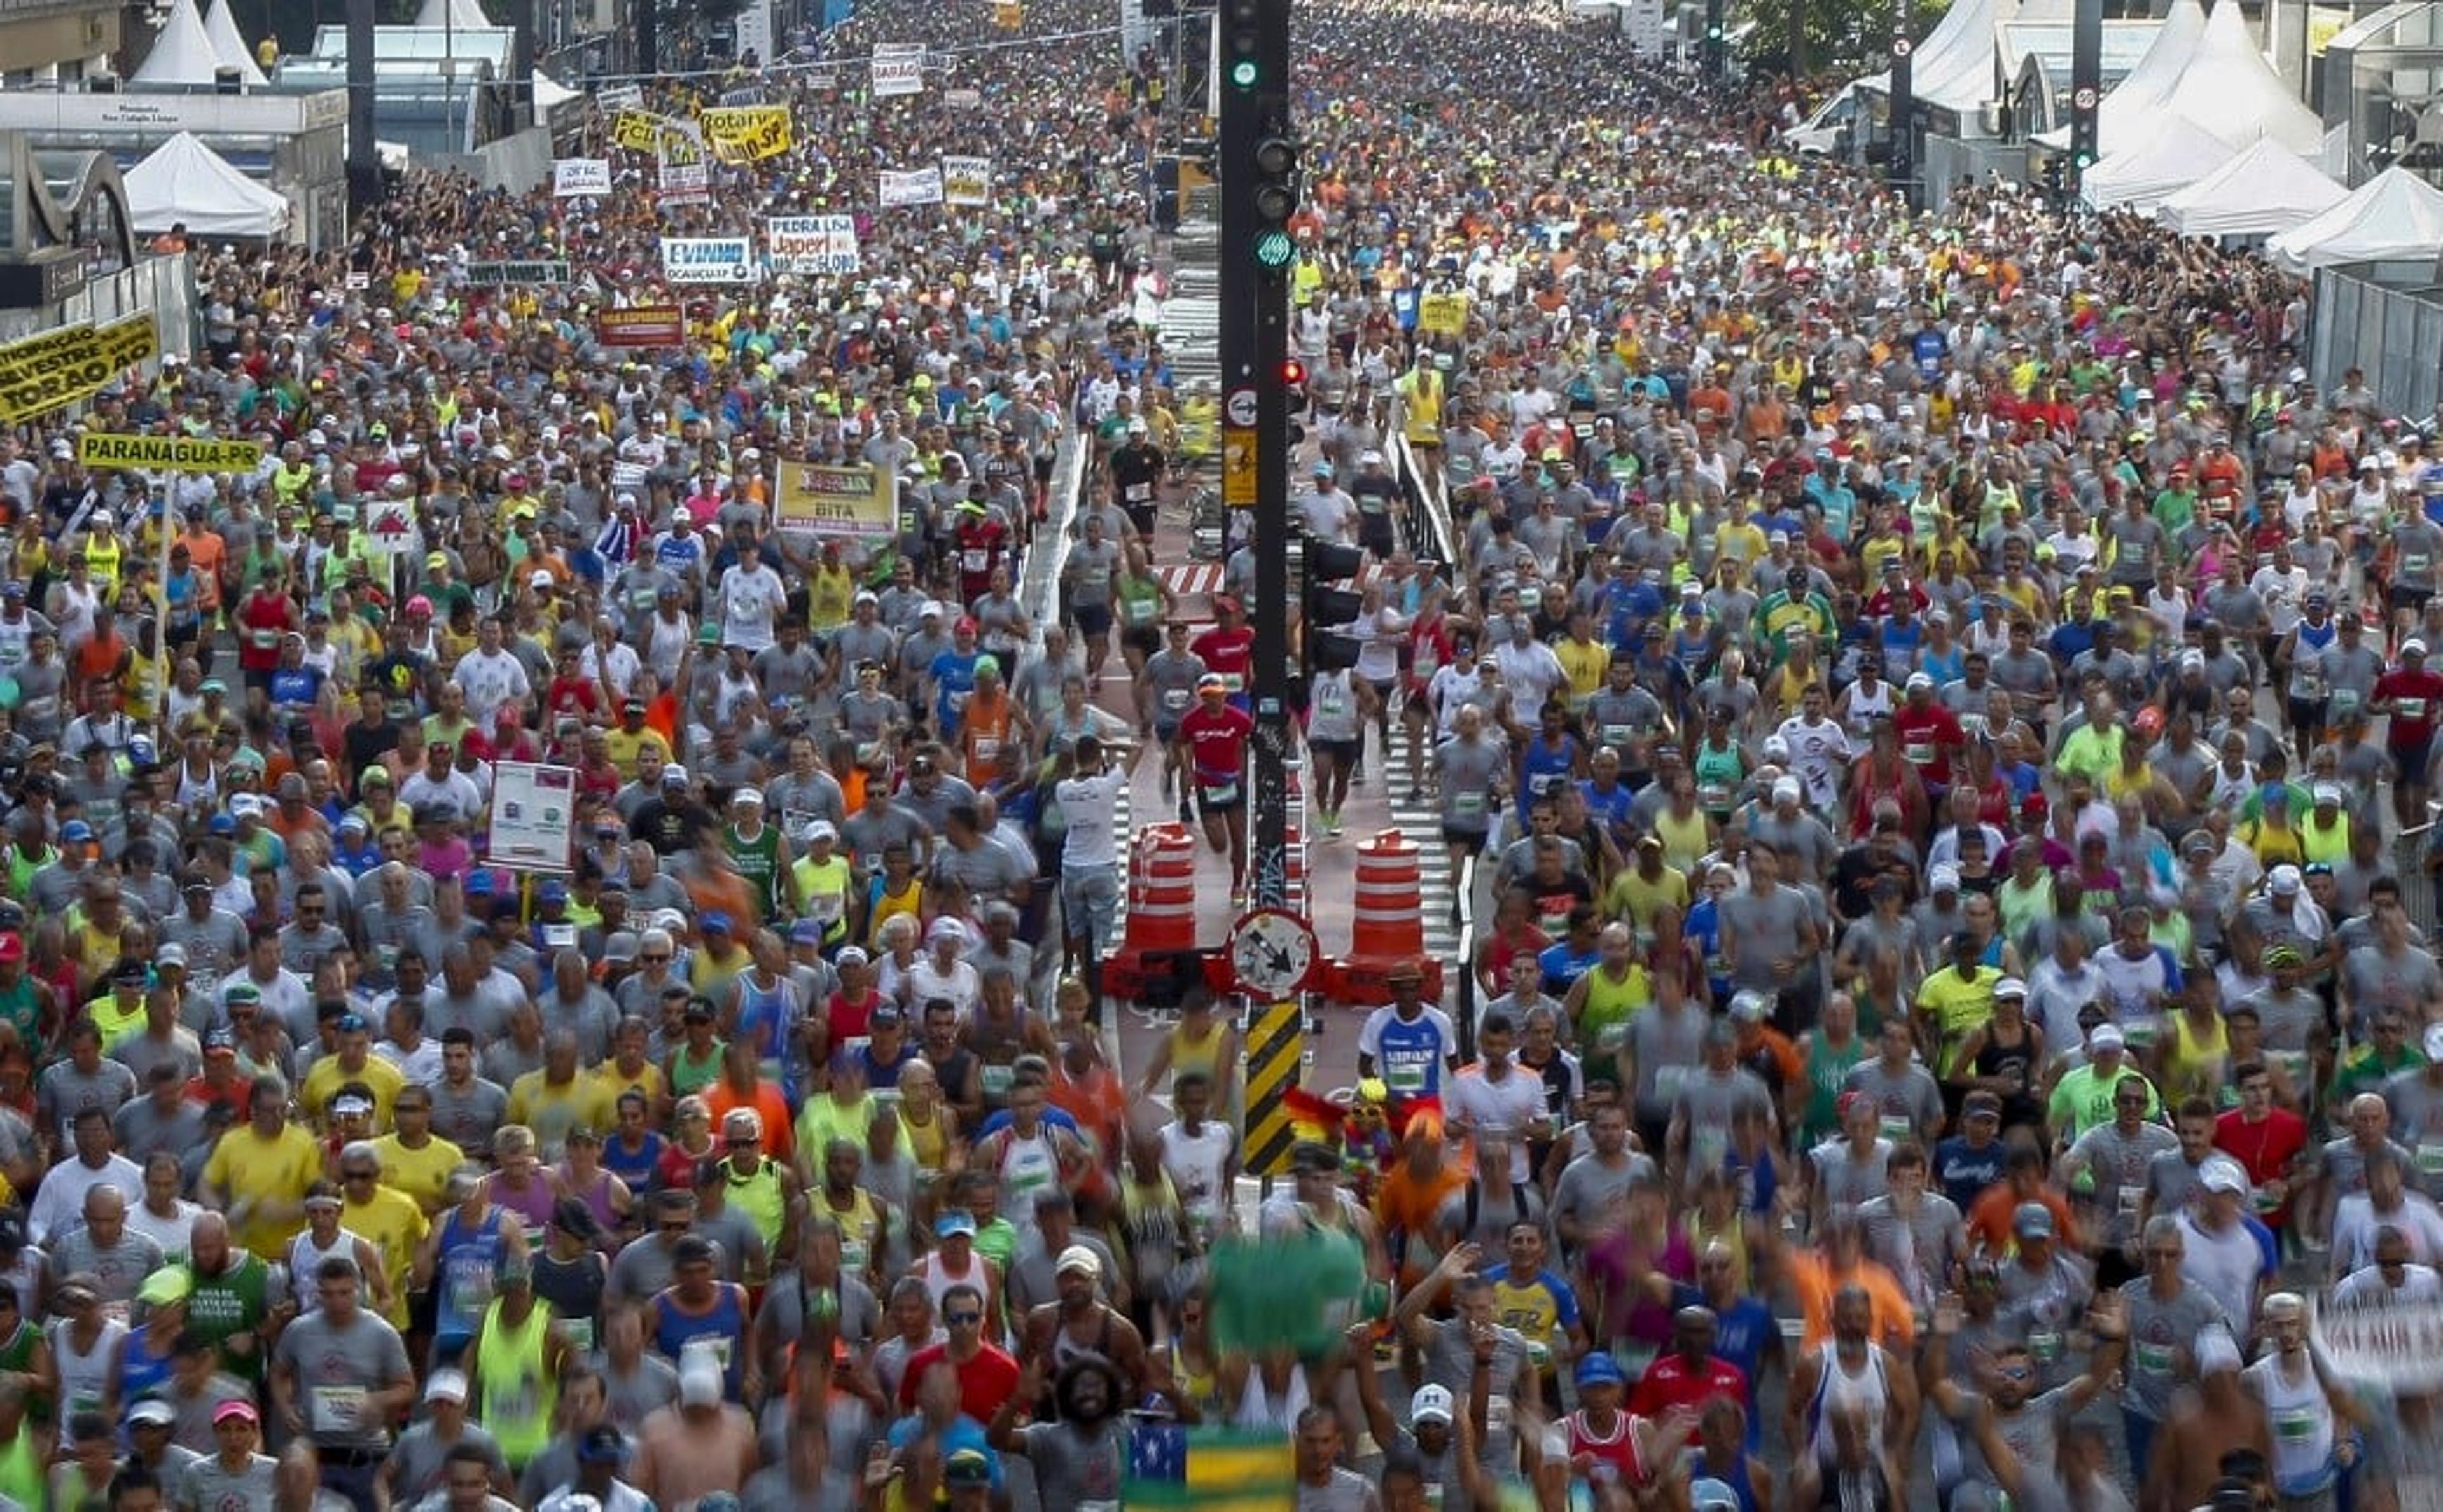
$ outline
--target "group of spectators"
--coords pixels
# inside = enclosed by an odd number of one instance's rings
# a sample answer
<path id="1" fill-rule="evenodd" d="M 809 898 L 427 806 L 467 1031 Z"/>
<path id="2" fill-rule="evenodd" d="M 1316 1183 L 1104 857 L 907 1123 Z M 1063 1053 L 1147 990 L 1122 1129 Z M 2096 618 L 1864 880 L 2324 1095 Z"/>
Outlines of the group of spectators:
<path id="1" fill-rule="evenodd" d="M 1243 1215 L 1234 1028 L 1202 991 L 1135 1076 L 1105 1063 L 1097 962 L 1116 935 L 1124 794 L 1140 761 L 1243 878 L 1247 665 L 1256 540 L 1230 555 L 1209 628 L 1154 555 L 1214 417 L 1164 346 L 1153 151 L 1179 127 L 1159 48 L 1124 60 L 1082 2 L 1039 0 L 1008 37 L 982 11 L 872 5 L 828 41 L 837 65 L 649 83 L 656 113 L 755 97 L 791 109 L 795 147 L 679 196 L 597 123 L 618 192 L 563 201 L 413 172 L 341 251 L 197 249 L 206 345 L 0 442 L 1 706 L 0 1498 L 28 1508 L 1098 1506 L 1166 1477 L 1189 1496 L 1201 1427 L 1280 1444 L 1300 1512 L 1439 1507 L 2382 1509 L 2433 1448 L 2431 1360 L 2331 1358 L 2316 1315 L 2434 1305 L 2443 1225 L 2443 979 L 2415 919 L 2428 916 L 2443 467 L 2354 373 L 2325 392 L 2302 369 L 2305 290 L 2252 257 L 1974 183 L 1921 215 L 1855 171 L 1782 155 L 1794 90 L 1698 83 L 1587 22 L 1455 0 L 1300 8 L 1295 84 L 1305 175 L 1291 332 L 1309 372 L 1295 514 L 1368 567 L 1307 644 L 1301 725 L 1326 839 L 1352 783 L 1394 789 L 1491 882 L 1465 1043 L 1405 962 L 1363 1025 L 1358 1102 Z M 1380 1296 L 1311 1348 L 1246 1350 L 1207 1259 L 1251 1237 L 1346 1236 Z M 663 285 L 659 240 L 829 211 L 857 216 L 859 269 L 724 289 Z M 896 483 L 890 540 L 774 529 L 781 465 L 871 464 Z M 263 438 L 253 476 L 87 472 L 80 428 Z M 487 854 L 502 762 L 559 768 L 571 846 L 542 872 Z M 994 159 L 987 206 L 878 209 L 873 178 L 953 154 Z M 922 95 L 873 99 L 860 63 L 878 41 L 934 48 Z M 604 347 L 600 311 L 679 303 L 681 346 Z M 1396 521 L 1412 486 L 1449 526 L 1448 560 L 1415 560 Z M 567 286 L 474 287 L 470 263 L 566 259 Z M 1052 488 L 1064 446 L 1090 483 L 1073 521 Z"/>

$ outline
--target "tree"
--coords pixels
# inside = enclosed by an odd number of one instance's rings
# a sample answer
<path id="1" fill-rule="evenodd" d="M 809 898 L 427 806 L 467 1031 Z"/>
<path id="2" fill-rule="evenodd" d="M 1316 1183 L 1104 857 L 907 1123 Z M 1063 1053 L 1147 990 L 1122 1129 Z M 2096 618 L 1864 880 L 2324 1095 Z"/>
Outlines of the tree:
<path id="1" fill-rule="evenodd" d="M 1783 71 L 1800 79 L 1819 70 L 1840 70 L 1876 66 L 1889 58 L 1890 9 L 1881 5 L 1859 6 L 1835 0 L 1745 0 L 1745 14 L 1754 25 L 1741 44 L 1743 56 L 1752 68 Z M 1948 7 L 1943 0 L 1913 0 L 1912 36 L 1921 41 Z"/>

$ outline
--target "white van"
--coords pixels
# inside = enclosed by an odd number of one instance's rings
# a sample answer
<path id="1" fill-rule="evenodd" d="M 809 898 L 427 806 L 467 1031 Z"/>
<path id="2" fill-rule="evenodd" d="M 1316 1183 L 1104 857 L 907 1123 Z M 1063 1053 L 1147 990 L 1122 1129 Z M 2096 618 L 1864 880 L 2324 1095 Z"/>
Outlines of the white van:
<path id="1" fill-rule="evenodd" d="M 1856 140 L 1864 116 L 1864 93 L 1853 82 L 1832 95 L 1800 124 L 1783 133 L 1784 144 L 1801 155 L 1830 155 L 1838 152 L 1844 139 Z"/>

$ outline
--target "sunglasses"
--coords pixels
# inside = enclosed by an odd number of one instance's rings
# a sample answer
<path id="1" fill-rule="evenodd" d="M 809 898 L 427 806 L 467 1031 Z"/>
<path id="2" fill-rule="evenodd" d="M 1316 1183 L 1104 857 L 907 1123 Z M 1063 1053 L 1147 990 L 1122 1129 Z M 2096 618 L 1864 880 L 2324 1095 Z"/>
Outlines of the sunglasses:
<path id="1" fill-rule="evenodd" d="M 983 1316 L 981 1311 L 964 1310 L 945 1313 L 946 1322 L 955 1326 L 970 1326 L 980 1324 Z"/>

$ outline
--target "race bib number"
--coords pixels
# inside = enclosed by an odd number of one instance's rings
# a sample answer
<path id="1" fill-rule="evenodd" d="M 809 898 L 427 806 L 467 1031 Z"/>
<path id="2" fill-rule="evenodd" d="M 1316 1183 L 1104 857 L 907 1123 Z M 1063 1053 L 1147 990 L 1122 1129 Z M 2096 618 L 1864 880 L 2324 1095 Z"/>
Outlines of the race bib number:
<path id="1" fill-rule="evenodd" d="M 1708 783 L 1698 785 L 1697 795 L 1700 806 L 1709 809 L 1721 809 L 1730 806 L 1731 789 L 1723 784 Z"/>
<path id="2" fill-rule="evenodd" d="M 1452 793 L 1451 808 L 1454 818 L 1464 819 L 1481 818 L 1486 811 L 1486 795 L 1479 792 L 1460 792 Z"/>
<path id="3" fill-rule="evenodd" d="M 2415 1157 L 2417 1167 L 2422 1174 L 2431 1176 L 2443 1176 L 2443 1143 L 2429 1143 L 2421 1142 L 2416 1148 Z"/>
<path id="4" fill-rule="evenodd" d="M 2400 699 L 2396 701 L 2396 713 L 2399 718 L 2407 720 L 2421 720 L 2427 715 L 2428 701 L 2422 699 Z"/>
<path id="5" fill-rule="evenodd" d="M 1880 1131 L 1883 1137 L 1896 1142 L 1910 1137 L 1913 1127 L 1908 1118 L 1885 1115 L 1879 1121 Z"/>
<path id="6" fill-rule="evenodd" d="M 981 1068 L 980 1084 L 985 1095 L 996 1097 L 1005 1096 L 1014 1082 L 1014 1066 L 1006 1065 L 993 1065 L 987 1064 Z"/>
<path id="7" fill-rule="evenodd" d="M 2403 554 L 2400 562 L 2402 576 L 2425 577 L 2431 575 L 2433 557 L 2429 553 Z"/>
<path id="8" fill-rule="evenodd" d="M 2158 1375 L 2167 1375 L 2172 1371 L 2175 1361 L 2175 1349 L 2167 1344 L 2133 1343 L 2132 1356 L 2135 1364 L 2141 1373 Z"/>
<path id="9" fill-rule="evenodd" d="M 1240 785 L 1234 781 L 1206 781 L 1201 784 L 1203 794 L 1208 804 L 1226 804 L 1236 802 L 1240 796 Z"/>
<path id="10" fill-rule="evenodd" d="M 1657 1099 L 1666 1102 L 1677 1102 L 1685 1084 L 1688 1067 L 1677 1065 L 1656 1066 L 1654 1073 L 1654 1088 Z"/>
<path id="11" fill-rule="evenodd" d="M 1125 606 L 1126 618 L 1130 626 L 1140 628 L 1151 625 L 1157 617 L 1159 606 L 1153 599 L 1130 599 Z"/>
<path id="12" fill-rule="evenodd" d="M 1920 766 L 1929 765 L 1936 759 L 1936 746 L 1931 740 L 1910 740 L 1903 745 L 1904 757 L 1912 764 Z"/>
<path id="13" fill-rule="evenodd" d="M 1167 710 L 1175 713 L 1186 709 L 1192 701 L 1192 694 L 1190 690 L 1182 688 L 1165 690 L 1162 696 L 1163 706 Z"/>
<path id="14" fill-rule="evenodd" d="M 352 1433 L 359 1430 L 368 1393 L 361 1386 L 318 1385 L 311 1389 L 310 1427 L 317 1433 Z"/>
<path id="15" fill-rule="evenodd" d="M 648 611 L 653 609 L 657 601 L 656 591 L 651 588 L 632 590 L 628 596 L 632 610 Z"/>

